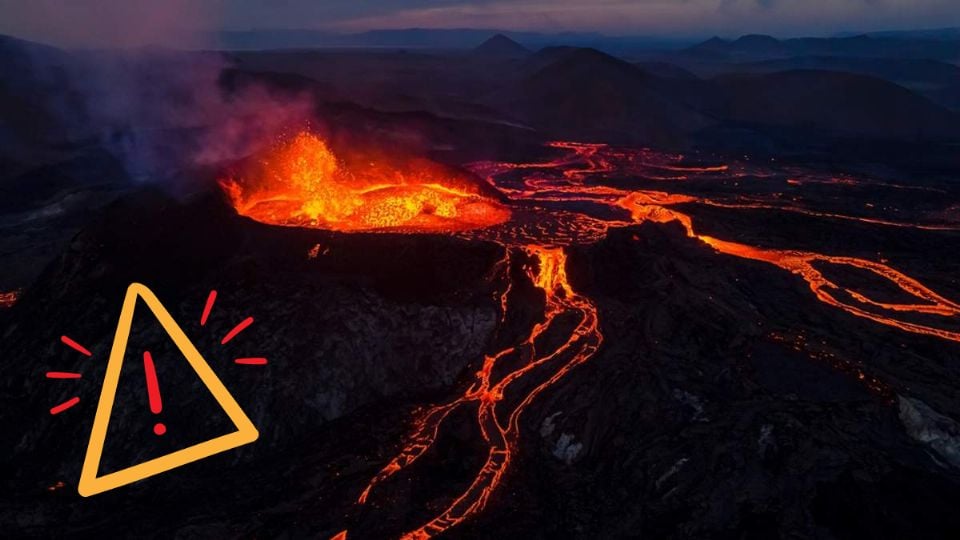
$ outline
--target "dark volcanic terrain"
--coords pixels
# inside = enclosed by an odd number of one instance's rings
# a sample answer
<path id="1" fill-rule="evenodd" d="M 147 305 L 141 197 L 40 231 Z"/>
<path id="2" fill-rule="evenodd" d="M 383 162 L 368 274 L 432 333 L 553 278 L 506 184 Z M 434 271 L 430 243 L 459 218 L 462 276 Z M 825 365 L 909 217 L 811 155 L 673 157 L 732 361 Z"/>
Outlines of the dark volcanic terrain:
<path id="1" fill-rule="evenodd" d="M 0 419 L 7 444 L 0 456 L 0 529 L 7 538 L 167 537 L 202 538 L 394 538 L 416 531 L 456 538 L 960 538 L 960 228 L 960 121 L 949 100 L 912 89 L 898 78 L 927 77 L 949 94 L 954 45 L 920 40 L 904 49 L 922 56 L 915 67 L 880 38 L 781 41 L 755 36 L 630 62 L 593 49 L 555 47 L 533 50 L 499 36 L 469 51 L 287 50 L 195 53 L 147 50 L 117 59 L 104 52 L 63 51 L 3 37 L 0 51 L 0 177 Z M 78 496 L 77 483 L 125 290 L 136 281 L 154 291 L 260 431 L 258 441 L 93 497 Z M 428 159 L 475 191 L 467 194 L 509 211 L 509 219 L 487 227 L 419 230 L 414 226 L 341 233 L 333 221 L 268 221 L 230 197 L 223 176 L 261 158 L 271 144 L 303 129 L 327 140 L 332 153 L 378 147 L 368 162 Z M 102 472 L 115 471 L 230 431 L 230 422 L 142 304 L 137 311 L 104 450 Z M 152 350 L 164 403 L 160 416 L 151 413 L 140 354 Z M 139 95 L 123 111 L 106 107 L 108 80 L 120 95 Z M 442 205 L 417 203 L 423 219 L 444 218 Z M 255 322 L 226 344 L 223 336 L 248 316 Z M 81 372 L 80 380 L 45 379 L 49 371 Z M 90 358 L 62 344 L 64 334 L 91 350 Z M 200 322 L 211 289 L 219 292 L 205 325 Z M 77 396 L 79 404 L 51 416 L 50 408 Z M 261 357 L 266 365 L 237 364 L 234 359 Z M 158 418 L 168 426 L 163 437 L 151 431 Z"/>

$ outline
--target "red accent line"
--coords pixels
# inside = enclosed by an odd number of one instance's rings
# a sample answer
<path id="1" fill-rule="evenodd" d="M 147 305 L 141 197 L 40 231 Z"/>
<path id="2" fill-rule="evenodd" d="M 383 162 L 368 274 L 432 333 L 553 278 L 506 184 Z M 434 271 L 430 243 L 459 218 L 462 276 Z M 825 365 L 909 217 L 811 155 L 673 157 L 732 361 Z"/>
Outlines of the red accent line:
<path id="1" fill-rule="evenodd" d="M 200 325 L 203 326 L 205 325 L 207 321 L 217 296 L 217 290 L 211 290 L 206 301 L 202 315 L 200 321 Z"/>
<path id="2" fill-rule="evenodd" d="M 80 401 L 79 397 L 74 397 L 50 409 L 50 414 L 55 415 L 60 413 L 76 405 Z"/>
<path id="3" fill-rule="evenodd" d="M 66 372 L 46 372 L 46 378 L 53 379 L 78 379 L 82 376 L 80 373 Z"/>
<path id="4" fill-rule="evenodd" d="M 61 335 L 61 342 L 73 349 L 88 357 L 92 356 L 92 354 L 89 350 L 82 346 L 72 339 L 65 335 Z"/>
<path id="5" fill-rule="evenodd" d="M 152 413 L 156 414 L 162 412 L 162 402 L 158 384 L 155 367 L 150 351 L 145 351 L 143 357 L 143 361 L 146 374 L 146 382 L 147 386 L 150 409 Z"/>
<path id="6" fill-rule="evenodd" d="M 230 331 L 226 335 L 222 340 L 220 344 L 226 344 L 242 331 L 252 324 L 254 321 L 253 317 L 247 317 Z"/>
<path id="7" fill-rule="evenodd" d="M 268 362 L 266 358 L 259 357 L 255 358 L 238 358 L 233 361 L 237 364 L 246 365 L 266 365 Z"/>

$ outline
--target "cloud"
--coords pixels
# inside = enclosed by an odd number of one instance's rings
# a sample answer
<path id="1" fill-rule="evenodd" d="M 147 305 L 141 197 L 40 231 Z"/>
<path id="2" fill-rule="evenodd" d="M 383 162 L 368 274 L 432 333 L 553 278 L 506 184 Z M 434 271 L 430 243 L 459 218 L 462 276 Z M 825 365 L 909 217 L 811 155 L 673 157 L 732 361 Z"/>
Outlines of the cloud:
<path id="1" fill-rule="evenodd" d="M 960 26 L 960 4 L 955 0 L 593 0 L 413 0 L 407 1 L 301 0 L 0 0 L 0 32 L 56 42 L 90 43 L 150 43 L 185 44 L 197 29 L 314 28 L 349 30 L 410 27 L 491 27 L 520 30 L 596 30 L 611 33 L 688 34 L 760 32 L 790 34 L 808 34 L 852 30 Z"/>
<path id="2" fill-rule="evenodd" d="M 0 0 L 0 32 L 16 35 L 60 45 L 93 47 L 134 46 L 157 43 L 174 44 L 188 44 L 196 35 L 196 29 L 218 25 L 219 2 L 198 0 Z"/>
<path id="3" fill-rule="evenodd" d="M 493 27 L 518 30 L 598 30 L 612 33 L 683 34 L 763 32 L 788 34 L 827 33 L 843 30 L 863 30 L 960 25 L 960 5 L 954 0 L 638 0 L 599 0 L 591 2 L 576 0 L 499 0 L 480 2 L 465 1 L 432 3 L 428 6 L 413 6 L 387 12 L 374 10 L 330 24 L 347 29 L 423 27 Z"/>

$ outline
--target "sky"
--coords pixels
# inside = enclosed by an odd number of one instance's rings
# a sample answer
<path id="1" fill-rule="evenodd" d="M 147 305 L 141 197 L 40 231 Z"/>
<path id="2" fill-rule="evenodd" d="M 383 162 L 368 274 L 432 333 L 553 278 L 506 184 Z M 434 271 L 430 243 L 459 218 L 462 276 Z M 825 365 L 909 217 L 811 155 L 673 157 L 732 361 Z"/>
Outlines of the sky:
<path id="1" fill-rule="evenodd" d="M 552 32 L 567 31 L 591 31 L 614 35 L 706 37 L 714 35 L 733 37 L 747 33 L 766 33 L 782 37 L 831 35 L 840 32 L 932 28 L 960 26 L 960 0 L 541 0 L 378 0 L 374 1 L 352 0 L 0 0 L 0 33 L 62 45 L 133 45 L 174 42 L 200 31 L 228 29 L 321 29 L 348 32 L 387 28 L 452 28 L 465 27 Z"/>

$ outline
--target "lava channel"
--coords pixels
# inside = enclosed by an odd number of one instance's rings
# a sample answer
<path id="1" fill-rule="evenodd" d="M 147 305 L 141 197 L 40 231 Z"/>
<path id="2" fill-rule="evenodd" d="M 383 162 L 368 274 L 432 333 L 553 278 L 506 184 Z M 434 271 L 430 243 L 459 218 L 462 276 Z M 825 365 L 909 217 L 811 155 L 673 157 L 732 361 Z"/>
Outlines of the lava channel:
<path id="1" fill-rule="evenodd" d="M 566 276 L 566 255 L 562 248 L 532 245 L 521 248 L 527 255 L 537 261 L 536 268 L 527 268 L 527 276 L 536 287 L 544 293 L 546 301 L 544 320 L 536 324 L 522 342 L 486 357 L 472 384 L 461 396 L 450 402 L 429 408 L 416 419 L 410 442 L 371 480 L 357 501 L 364 505 L 375 487 L 418 460 L 435 442 L 441 425 L 451 412 L 468 404 L 477 404 L 476 424 L 487 446 L 487 458 L 471 485 L 439 515 L 420 527 L 403 535 L 404 539 L 424 539 L 433 537 L 457 525 L 484 508 L 517 453 L 520 433 L 519 421 L 523 412 L 538 395 L 561 380 L 571 369 L 589 360 L 604 341 L 599 329 L 597 309 L 591 301 L 573 290 Z M 551 350 L 537 352 L 536 343 L 539 337 L 553 327 L 559 316 L 569 313 L 574 314 L 578 322 L 562 344 Z M 514 406 L 506 410 L 499 408 L 508 389 L 515 383 L 538 375 L 542 377 L 529 387 Z M 516 354 L 530 354 L 530 360 L 496 381 L 492 376 L 494 369 L 499 363 Z M 504 310 L 508 309 L 509 288 L 501 297 Z M 511 257 L 508 250 L 506 265 L 508 276 Z"/>

